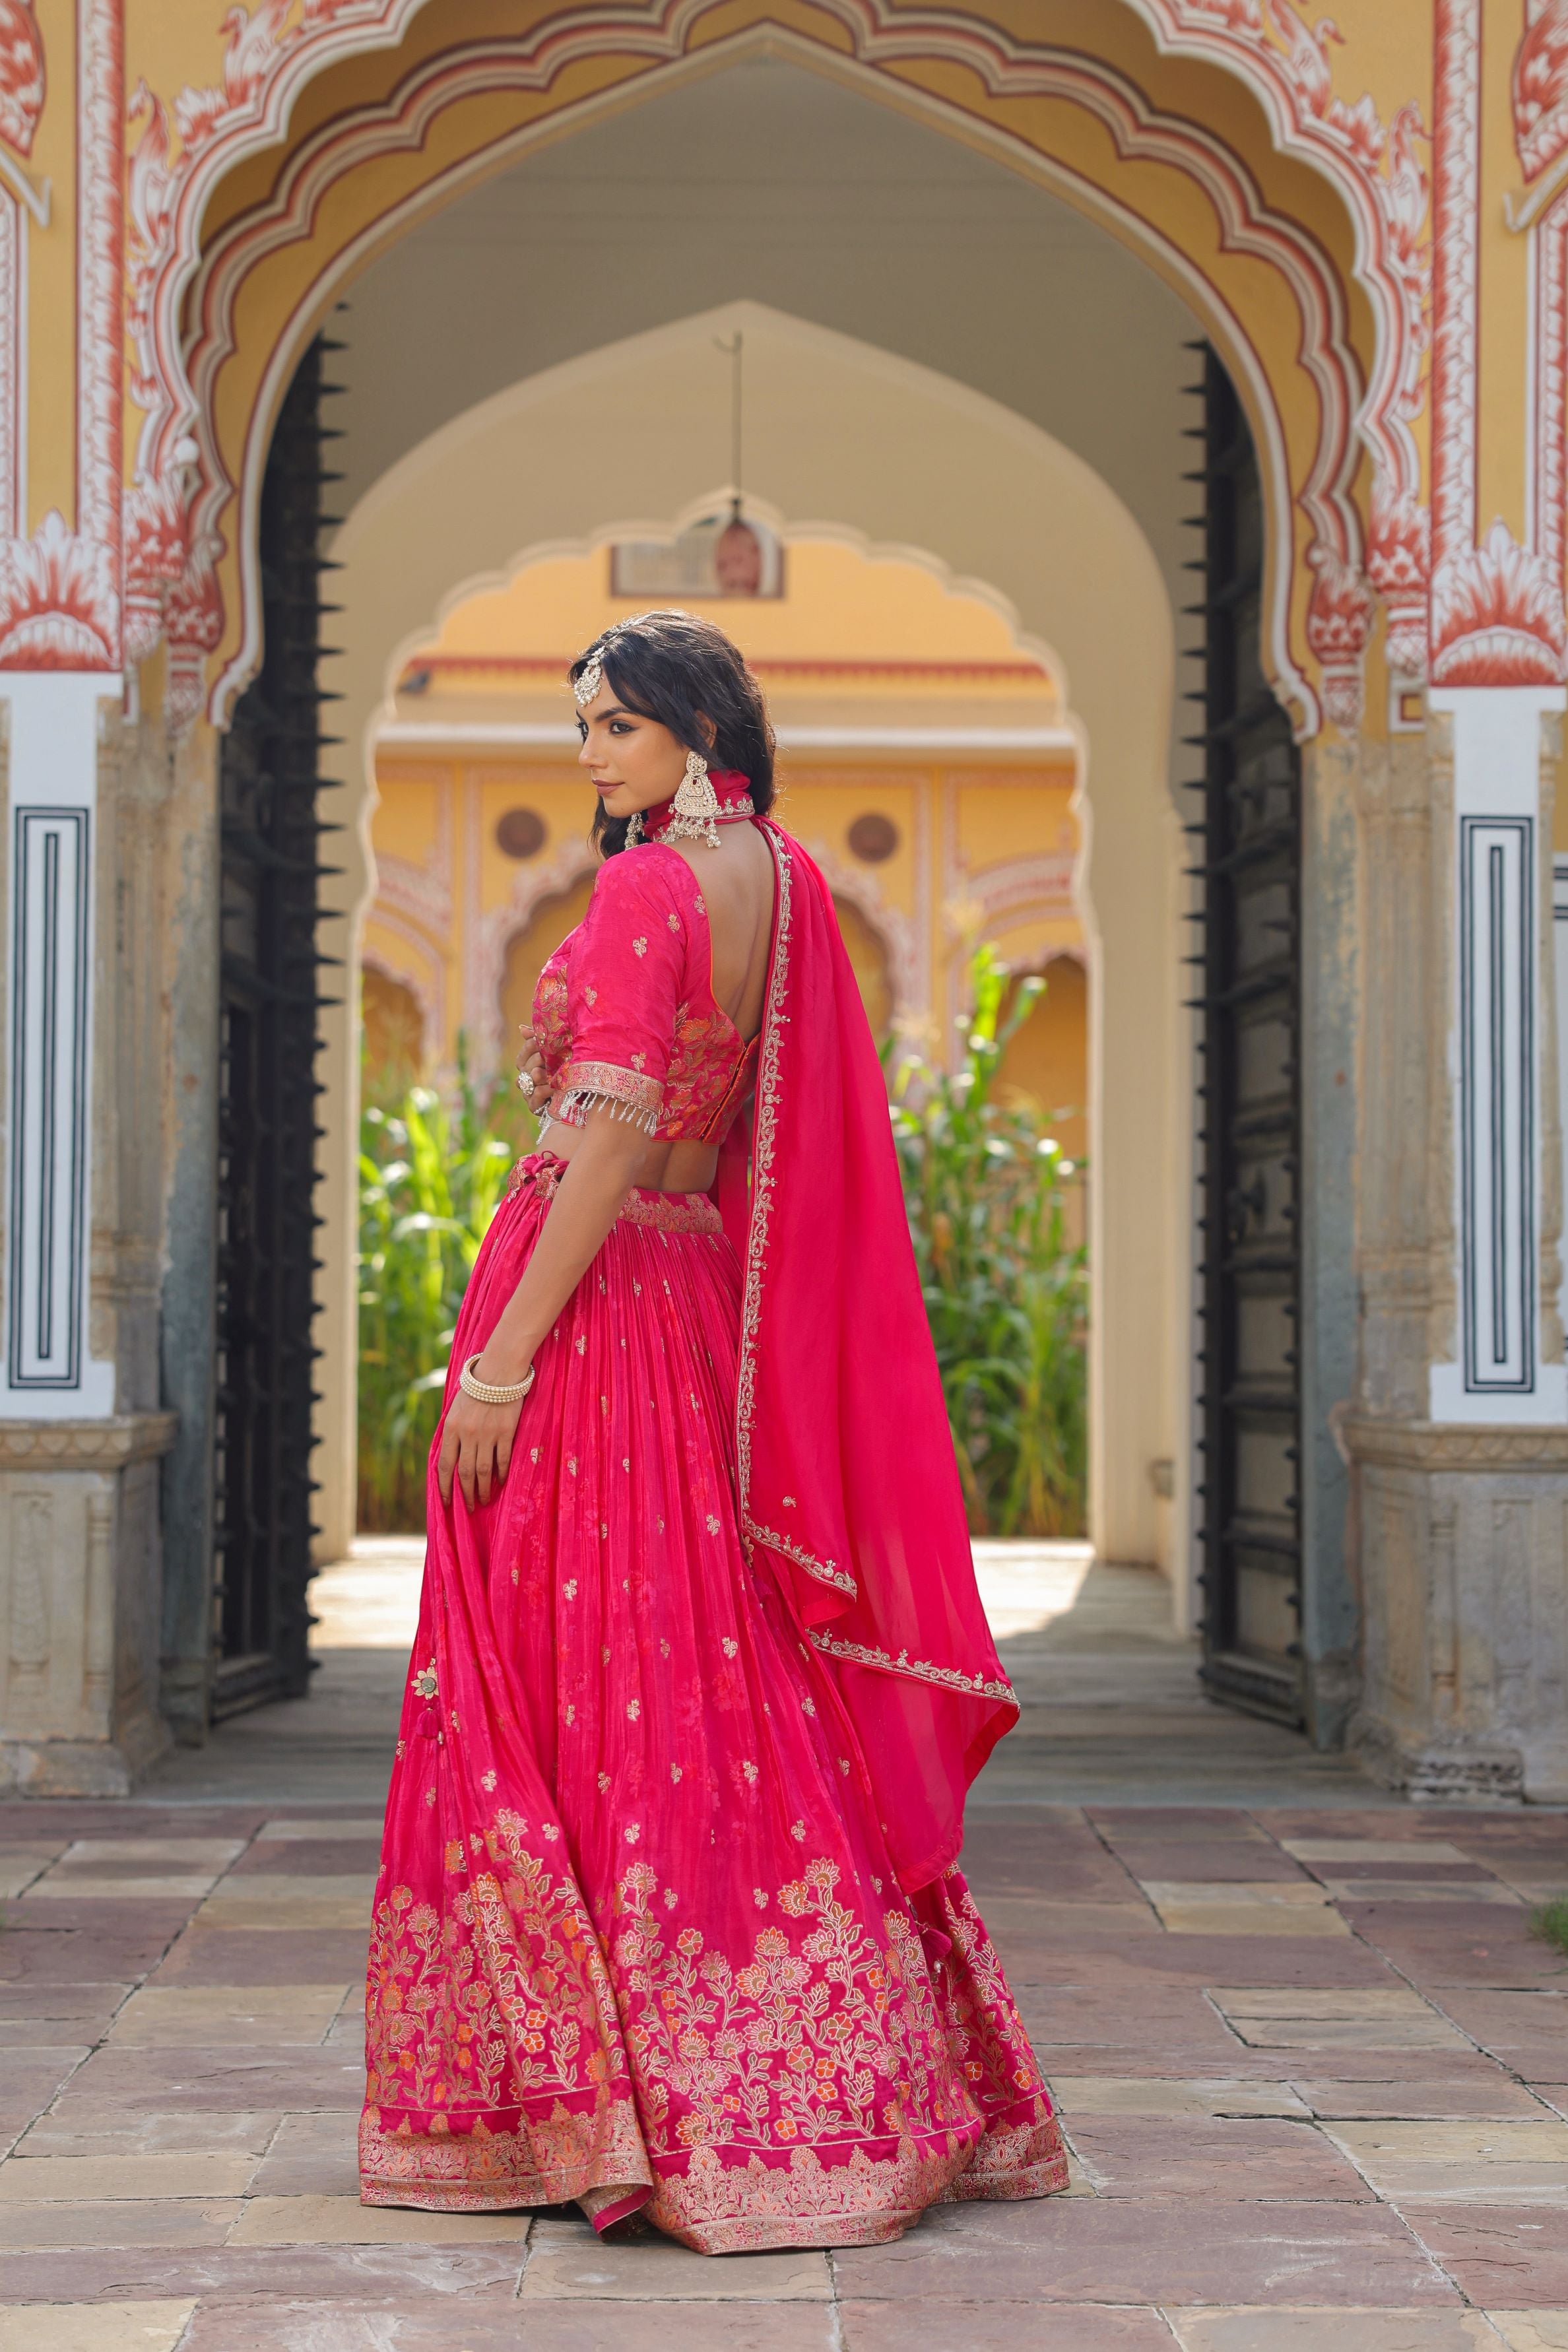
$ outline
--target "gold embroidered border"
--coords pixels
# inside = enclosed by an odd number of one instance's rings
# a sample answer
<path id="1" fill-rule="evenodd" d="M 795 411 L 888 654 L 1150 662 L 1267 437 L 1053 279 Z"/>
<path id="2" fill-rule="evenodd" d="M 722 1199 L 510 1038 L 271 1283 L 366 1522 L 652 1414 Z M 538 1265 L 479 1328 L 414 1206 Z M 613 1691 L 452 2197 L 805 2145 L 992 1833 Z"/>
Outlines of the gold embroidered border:
<path id="1" fill-rule="evenodd" d="M 723 1232 L 722 1218 L 716 1205 L 703 1193 L 649 1194 L 647 1191 L 634 1190 L 622 1203 L 617 1215 L 623 1221 L 672 1232 L 718 1235 Z"/>
<path id="2" fill-rule="evenodd" d="M 855 1578 L 830 1560 L 824 1562 L 790 1538 L 747 1517 L 742 1521 L 743 1534 L 751 1540 L 782 1552 L 818 1580 L 836 1587 L 853 1598 L 858 1596 L 858 1584 Z"/>
<path id="3" fill-rule="evenodd" d="M 551 1106 L 551 1116 L 567 1124 L 582 1127 L 582 1112 L 599 1103 L 610 1108 L 617 1117 L 638 1127 L 651 1138 L 657 1136 L 664 1092 L 662 1082 L 622 1066 L 601 1062 L 584 1061 L 569 1065 L 561 1080 L 562 1090 Z"/>
<path id="4" fill-rule="evenodd" d="M 623 2095 L 603 2101 L 594 2113 L 571 2112 L 559 2103 L 549 2117 L 534 2117 L 522 2129 L 423 2135 L 384 2126 L 380 2110 L 370 2105 L 361 2116 L 359 2141 L 362 2203 L 437 2211 L 496 2211 L 566 2202 L 595 2188 L 652 2184 L 653 2178 L 633 2099 Z"/>
<path id="5" fill-rule="evenodd" d="M 747 1521 L 752 1468 L 752 1443 L 755 1409 L 756 1347 L 761 1311 L 762 1281 L 776 1181 L 773 1170 L 780 1094 L 780 1034 L 788 991 L 791 946 L 793 870 L 784 838 L 770 828 L 763 831 L 774 860 L 777 887 L 774 939 L 758 1056 L 752 1147 L 752 1201 L 741 1318 L 736 1409 L 737 1484 L 742 1526 Z"/>
<path id="6" fill-rule="evenodd" d="M 895 1656 L 879 1647 L 837 1638 L 814 1628 L 807 1628 L 810 1640 L 821 1651 L 863 1665 L 953 1690 L 966 1696 L 984 1696 L 1006 1702 L 1017 1712 L 1020 1704 L 1011 1685 L 1005 1680 L 989 1680 L 983 1675 L 967 1675 L 960 1669 L 911 1661 L 906 1650 Z"/>

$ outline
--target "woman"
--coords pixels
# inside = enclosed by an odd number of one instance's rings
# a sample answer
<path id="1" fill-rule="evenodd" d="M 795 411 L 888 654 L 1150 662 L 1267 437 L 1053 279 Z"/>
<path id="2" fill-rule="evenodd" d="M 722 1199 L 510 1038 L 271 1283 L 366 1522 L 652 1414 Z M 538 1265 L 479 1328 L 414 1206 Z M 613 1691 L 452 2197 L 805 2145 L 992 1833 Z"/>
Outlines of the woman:
<path id="1" fill-rule="evenodd" d="M 956 1869 L 964 1790 L 1016 1711 L 979 1607 L 949 1437 L 906 1226 L 880 1069 L 821 875 L 772 820 L 773 741 L 760 692 L 732 645 L 708 622 L 657 612 L 609 630 L 571 669 L 603 858 L 586 918 L 543 969 L 521 1083 L 547 1123 L 489 1228 L 460 1315 L 430 1472 L 427 1572 L 388 1807 L 371 1954 L 362 2179 L 366 2202 L 489 2210 L 576 2200 L 602 2231 L 637 2216 L 699 2251 L 860 2244 L 899 2236 L 934 2200 L 1043 2196 L 1066 2184 L 1058 2127 L 994 1950 Z"/>

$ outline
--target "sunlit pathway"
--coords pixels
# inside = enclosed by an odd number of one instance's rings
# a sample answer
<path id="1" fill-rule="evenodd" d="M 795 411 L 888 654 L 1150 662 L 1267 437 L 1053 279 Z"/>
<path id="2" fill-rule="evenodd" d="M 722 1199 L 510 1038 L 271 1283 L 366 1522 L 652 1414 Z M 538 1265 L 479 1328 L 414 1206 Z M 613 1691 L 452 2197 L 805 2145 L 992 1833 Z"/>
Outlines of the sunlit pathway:
<path id="1" fill-rule="evenodd" d="M 0 2352 L 894 2352 L 919 2339 L 957 2351 L 1444 2352 L 1479 2346 L 1568 2347 L 1568 2053 L 1563 1961 L 1529 1934 L 1530 1905 L 1568 1885 L 1568 1815 L 1398 1808 L 1329 1761 L 1192 1701 L 1188 1654 L 1160 1620 L 1154 1591 L 1063 1556 L 986 1567 L 988 1595 L 1029 1710 L 1014 1755 L 983 1781 L 965 1860 L 1063 2109 L 1076 2157 L 1073 2193 L 1043 2205 L 943 2208 L 891 2248 L 703 2260 L 661 2242 L 607 2249 L 574 2218 L 424 2217 L 358 2206 L 353 2135 L 361 2086 L 359 1993 L 391 1693 L 401 1680 L 407 1559 L 364 1557 L 322 1592 L 324 1672 L 305 1708 L 260 1714 L 163 1774 L 143 1804 L 13 1803 L 2 1809 L 0 2248 Z M 1254 1772 L 1255 1801 L 1197 1801 L 1187 1784 Z M 306 1751 L 289 1759 L 290 1711 Z"/>

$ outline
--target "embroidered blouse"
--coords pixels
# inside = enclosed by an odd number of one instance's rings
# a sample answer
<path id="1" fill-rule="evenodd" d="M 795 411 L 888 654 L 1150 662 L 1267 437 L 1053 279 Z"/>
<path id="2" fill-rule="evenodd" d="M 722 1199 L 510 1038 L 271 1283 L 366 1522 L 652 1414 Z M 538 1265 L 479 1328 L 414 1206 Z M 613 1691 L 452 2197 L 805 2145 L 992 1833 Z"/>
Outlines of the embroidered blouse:
<path id="1" fill-rule="evenodd" d="M 607 859 L 597 873 L 585 919 L 558 947 L 541 971 L 533 1003 L 533 1026 L 552 1096 L 550 1117 L 580 1127 L 589 1106 L 605 1102 L 655 1139 L 720 1143 L 752 1086 L 756 1054 L 712 995 L 710 929 L 698 877 L 678 850 L 647 842 Z"/>

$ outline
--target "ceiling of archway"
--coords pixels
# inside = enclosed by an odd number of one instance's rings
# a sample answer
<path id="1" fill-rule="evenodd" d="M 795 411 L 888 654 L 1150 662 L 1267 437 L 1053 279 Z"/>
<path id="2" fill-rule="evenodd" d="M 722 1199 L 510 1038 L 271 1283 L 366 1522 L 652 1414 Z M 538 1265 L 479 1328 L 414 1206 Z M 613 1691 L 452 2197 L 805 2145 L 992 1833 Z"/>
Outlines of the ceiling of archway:
<path id="1" fill-rule="evenodd" d="M 626 337 L 744 297 L 857 337 L 975 388 L 1047 430 L 1101 475 L 1139 520 L 1173 586 L 1182 556 L 1184 383 L 1191 374 L 1192 313 L 1129 250 L 1058 200 L 947 137 L 787 62 L 754 58 L 694 85 L 670 89 L 527 159 L 426 221 L 363 272 L 335 330 L 348 341 L 334 371 L 348 388 L 338 416 L 350 504 L 405 452 L 478 402 L 526 377 Z M 714 482 L 729 478 L 727 363 L 718 352 L 691 394 L 714 418 Z"/>

